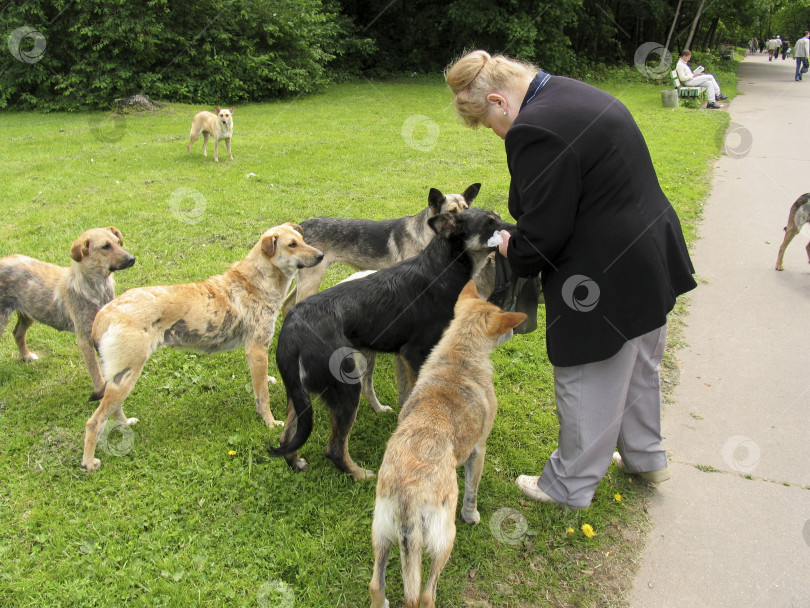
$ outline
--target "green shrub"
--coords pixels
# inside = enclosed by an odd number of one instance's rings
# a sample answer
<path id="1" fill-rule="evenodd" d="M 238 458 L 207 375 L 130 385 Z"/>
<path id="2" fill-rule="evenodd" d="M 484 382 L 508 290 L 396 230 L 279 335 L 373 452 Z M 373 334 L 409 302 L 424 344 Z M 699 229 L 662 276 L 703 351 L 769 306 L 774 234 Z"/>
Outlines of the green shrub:
<path id="1" fill-rule="evenodd" d="M 107 109 L 114 99 L 140 93 L 168 101 L 227 105 L 247 101 L 259 101 L 314 91 L 327 82 L 326 64 L 341 52 L 364 53 L 370 49 L 368 44 L 347 34 L 348 22 L 340 18 L 332 5 L 324 6 L 320 0 L 150 0 L 142 4 L 123 0 L 31 0 L 10 5 L 0 16 L 0 35 L 9 40 L 12 53 L 3 53 L 0 71 L 0 107 L 45 110 Z"/>

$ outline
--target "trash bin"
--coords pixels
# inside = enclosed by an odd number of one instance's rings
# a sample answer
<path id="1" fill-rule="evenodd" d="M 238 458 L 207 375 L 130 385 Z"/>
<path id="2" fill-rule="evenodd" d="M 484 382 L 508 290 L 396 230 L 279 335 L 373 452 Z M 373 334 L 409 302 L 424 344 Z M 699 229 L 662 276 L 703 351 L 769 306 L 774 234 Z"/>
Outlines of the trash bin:
<path id="1" fill-rule="evenodd" d="M 663 107 L 679 107 L 679 97 L 677 89 L 669 89 L 661 91 L 662 103 Z"/>

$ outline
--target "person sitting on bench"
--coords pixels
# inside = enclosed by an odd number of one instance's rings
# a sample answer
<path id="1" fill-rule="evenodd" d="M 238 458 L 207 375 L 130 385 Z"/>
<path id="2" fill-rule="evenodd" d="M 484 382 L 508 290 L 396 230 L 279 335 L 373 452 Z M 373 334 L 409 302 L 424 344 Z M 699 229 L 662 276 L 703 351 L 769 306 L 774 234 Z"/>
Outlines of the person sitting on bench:
<path id="1" fill-rule="evenodd" d="M 677 63 L 676 70 L 677 75 L 682 84 L 686 86 L 701 87 L 706 89 L 708 99 L 707 108 L 712 109 L 719 109 L 722 107 L 716 103 L 716 100 L 725 100 L 729 98 L 721 93 L 719 85 L 712 74 L 693 73 L 688 63 L 691 58 L 692 54 L 690 50 L 686 49 L 681 52 L 680 58 Z M 702 68 L 697 68 L 701 72 Z"/>

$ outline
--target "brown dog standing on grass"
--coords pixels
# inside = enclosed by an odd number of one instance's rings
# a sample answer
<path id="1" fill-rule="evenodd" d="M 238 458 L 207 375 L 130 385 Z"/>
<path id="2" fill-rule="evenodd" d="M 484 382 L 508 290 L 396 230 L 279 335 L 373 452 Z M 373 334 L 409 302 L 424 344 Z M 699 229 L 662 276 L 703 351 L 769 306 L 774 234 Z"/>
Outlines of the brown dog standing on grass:
<path id="1" fill-rule="evenodd" d="M 481 521 L 477 508 L 477 490 L 482 474 L 487 438 L 493 425 L 498 406 L 493 385 L 493 369 L 488 357 L 502 335 L 526 320 L 526 314 L 505 312 L 479 297 L 475 283 L 470 281 L 462 291 L 455 306 L 454 319 L 423 365 L 413 390 L 400 413 L 398 426 L 388 443 L 379 473 L 372 529 L 372 539 L 375 559 L 370 589 L 372 608 L 387 608 L 389 603 L 385 596 L 385 571 L 390 550 L 396 541 L 399 545 L 406 608 L 434 608 L 438 579 L 450 556 L 455 538 L 455 516 L 458 497 L 457 466 L 465 464 L 465 495 L 461 513 L 463 520 L 474 525 Z M 420 598 L 422 555 L 423 549 L 431 555 L 430 574 Z"/>
<path id="2" fill-rule="evenodd" d="M 92 324 L 98 311 L 114 298 L 114 284 L 112 272 L 134 266 L 135 258 L 123 248 L 122 232 L 112 226 L 84 231 L 74 242 L 70 251 L 71 267 L 62 267 L 21 255 L 13 255 L 0 259 L 0 335 L 5 328 L 13 312 L 17 312 L 17 323 L 13 331 L 22 361 L 37 360 L 37 355 L 29 351 L 26 342 L 26 333 L 35 320 L 61 331 L 69 331 L 76 334 L 79 347 L 93 383 L 95 398 L 99 398 L 105 387 L 91 339 Z"/>
<path id="3" fill-rule="evenodd" d="M 792 240 L 800 231 L 804 224 L 810 221 L 810 192 L 800 196 L 792 205 L 789 212 L 788 222 L 785 228 L 785 236 L 779 250 L 775 268 L 778 272 L 783 270 L 783 257 L 787 247 Z M 810 261 L 810 243 L 805 248 Z"/>
<path id="4" fill-rule="evenodd" d="M 151 354 L 161 346 L 172 346 L 210 353 L 221 352 L 245 346 L 254 392 L 256 409 L 268 426 L 284 424 L 275 420 L 269 407 L 268 374 L 268 353 L 281 303 L 298 269 L 313 266 L 321 261 L 324 253 L 304 243 L 299 225 L 288 223 L 267 230 L 244 259 L 234 264 L 224 273 L 200 282 L 180 285 L 129 289 L 98 312 L 91 335 L 100 355 L 102 373 L 107 383 L 100 404 L 86 424 L 82 466 L 91 471 L 100 468 L 100 461 L 94 457 L 98 436 L 111 414 L 122 425 L 134 424 L 138 419 L 125 417 L 121 405 L 133 388 Z"/>
<path id="5" fill-rule="evenodd" d="M 214 160 L 218 163 L 218 145 L 220 140 L 225 140 L 229 158 L 233 160 L 231 149 L 231 139 L 233 131 L 233 119 L 234 107 L 229 109 L 216 107 L 216 114 L 206 111 L 199 112 L 193 117 L 190 134 L 190 140 L 187 147 L 187 154 L 189 154 L 192 146 L 202 133 L 204 138 L 203 145 L 203 155 L 207 157 L 207 144 L 210 136 L 214 138 Z"/>

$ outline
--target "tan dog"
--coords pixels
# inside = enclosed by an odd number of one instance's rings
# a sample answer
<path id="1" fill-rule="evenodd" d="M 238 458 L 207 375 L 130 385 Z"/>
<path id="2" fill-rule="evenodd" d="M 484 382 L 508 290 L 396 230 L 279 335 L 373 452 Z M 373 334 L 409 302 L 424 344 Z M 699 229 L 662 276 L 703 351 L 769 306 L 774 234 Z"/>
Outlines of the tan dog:
<path id="1" fill-rule="evenodd" d="M 97 311 L 114 298 L 114 283 L 111 272 L 131 267 L 136 259 L 122 248 L 123 242 L 121 232 L 114 227 L 88 229 L 74 242 L 70 251 L 71 265 L 66 268 L 21 255 L 13 255 L 0 259 L 0 335 L 5 328 L 12 313 L 17 311 L 17 323 L 13 331 L 22 361 L 32 361 L 38 358 L 36 354 L 29 351 L 26 342 L 26 332 L 35 320 L 61 331 L 69 331 L 76 334 L 79 347 L 93 383 L 95 394 L 100 397 L 104 384 L 91 340 L 92 325 Z"/>
<path id="2" fill-rule="evenodd" d="M 190 134 L 190 140 L 187 147 L 187 154 L 189 154 L 192 146 L 202 133 L 204 138 L 203 145 L 203 155 L 207 157 L 207 144 L 210 136 L 214 138 L 214 160 L 218 163 L 218 145 L 220 140 L 225 140 L 229 158 L 233 160 L 231 149 L 231 139 L 233 131 L 233 119 L 234 107 L 229 109 L 216 107 L 216 114 L 206 111 L 199 112 L 193 117 Z"/>
<path id="3" fill-rule="evenodd" d="M 121 425 L 132 425 L 138 419 L 124 417 L 122 404 L 136 383 L 149 356 L 160 346 L 173 346 L 211 353 L 231 350 L 244 344 L 254 391 L 256 409 L 268 426 L 284 424 L 275 420 L 269 408 L 268 373 L 268 353 L 281 303 L 298 269 L 315 265 L 323 258 L 322 252 L 306 244 L 297 225 L 288 223 L 266 231 L 246 257 L 224 273 L 200 282 L 172 286 L 136 288 L 127 291 L 100 310 L 93 325 L 92 338 L 98 349 L 103 375 L 107 383 L 101 403 L 86 424 L 82 466 L 89 470 L 97 470 L 101 463 L 94 456 L 98 436 L 112 413 Z"/>
<path id="4" fill-rule="evenodd" d="M 787 247 L 792 240 L 800 231 L 804 224 L 810 221 L 810 192 L 800 196 L 792 205 L 789 212 L 788 222 L 785 228 L 785 236 L 779 250 L 775 268 L 778 272 L 783 270 L 783 257 Z M 810 260 L 810 243 L 807 244 L 806 251 Z"/>
<path id="5" fill-rule="evenodd" d="M 456 304 L 454 319 L 422 367 L 413 391 L 400 412 L 398 426 L 388 443 L 379 473 L 372 530 L 372 537 L 375 560 L 370 589 L 372 608 L 387 608 L 389 604 L 385 597 L 385 571 L 390 550 L 395 542 L 399 543 L 406 608 L 434 608 L 439 575 L 449 559 L 455 539 L 455 516 L 458 497 L 457 466 L 465 464 L 465 494 L 461 516 L 467 523 L 476 524 L 481 521 L 477 508 L 477 491 L 482 473 L 487 439 L 495 419 L 497 402 L 492 381 L 493 369 L 488 357 L 502 335 L 526 320 L 524 313 L 508 313 L 480 298 L 474 282 L 470 281 L 462 291 Z M 422 549 L 432 555 L 430 574 L 420 598 Z"/>

